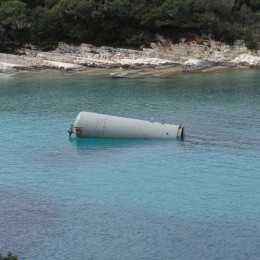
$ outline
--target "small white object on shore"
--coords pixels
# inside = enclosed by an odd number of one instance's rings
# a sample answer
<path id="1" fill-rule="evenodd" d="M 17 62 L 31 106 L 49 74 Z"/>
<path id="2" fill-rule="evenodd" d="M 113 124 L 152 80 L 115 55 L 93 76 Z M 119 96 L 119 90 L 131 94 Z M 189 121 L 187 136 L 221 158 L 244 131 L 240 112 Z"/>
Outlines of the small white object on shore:
<path id="1" fill-rule="evenodd" d="M 122 78 L 126 77 L 128 73 L 124 72 L 111 72 L 109 75 L 109 77 L 114 78 Z"/>

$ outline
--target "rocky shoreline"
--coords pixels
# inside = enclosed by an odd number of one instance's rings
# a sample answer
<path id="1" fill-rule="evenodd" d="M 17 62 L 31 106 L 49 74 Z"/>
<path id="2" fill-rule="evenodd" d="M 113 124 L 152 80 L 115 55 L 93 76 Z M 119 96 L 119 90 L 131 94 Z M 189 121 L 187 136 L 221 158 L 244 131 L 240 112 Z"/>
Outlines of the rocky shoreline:
<path id="1" fill-rule="evenodd" d="M 127 72 L 127 76 L 136 76 L 139 71 L 142 75 L 151 76 L 170 76 L 177 73 L 203 71 L 211 70 L 216 68 L 239 67 L 247 67 L 260 68 L 260 51 L 251 51 L 246 48 L 243 42 L 237 42 L 233 47 L 220 42 L 211 41 L 201 44 L 194 42 L 182 42 L 178 44 L 174 44 L 166 41 L 162 41 L 158 43 L 151 43 L 151 48 L 143 48 L 141 51 L 128 49 L 107 47 L 98 47 L 88 44 L 81 44 L 80 46 L 68 45 L 61 42 L 55 50 L 47 52 L 43 52 L 32 46 L 18 50 L 22 55 L 16 55 L 0 53 L 0 73 L 5 73 L 9 74 L 21 71 L 29 71 L 43 69 L 49 69 L 71 71 L 83 71 L 90 68 L 97 68 L 110 69 Z M 153 73 L 148 69 L 153 69 Z"/>

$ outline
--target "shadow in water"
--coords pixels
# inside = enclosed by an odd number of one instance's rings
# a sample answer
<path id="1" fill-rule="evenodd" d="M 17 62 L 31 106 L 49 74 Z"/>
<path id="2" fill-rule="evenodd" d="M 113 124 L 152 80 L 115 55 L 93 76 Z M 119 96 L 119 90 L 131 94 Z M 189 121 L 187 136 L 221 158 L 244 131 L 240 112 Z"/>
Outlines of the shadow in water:
<path id="1" fill-rule="evenodd" d="M 155 139 L 122 139 L 100 138 L 78 138 L 70 137 L 72 138 L 68 138 L 69 142 L 75 145 L 77 149 L 84 150 L 94 150 L 105 149 L 124 148 L 126 147 L 131 148 L 136 148 L 146 146 L 155 146 L 159 144 L 163 144 L 168 143 L 177 142 L 177 140 Z"/>

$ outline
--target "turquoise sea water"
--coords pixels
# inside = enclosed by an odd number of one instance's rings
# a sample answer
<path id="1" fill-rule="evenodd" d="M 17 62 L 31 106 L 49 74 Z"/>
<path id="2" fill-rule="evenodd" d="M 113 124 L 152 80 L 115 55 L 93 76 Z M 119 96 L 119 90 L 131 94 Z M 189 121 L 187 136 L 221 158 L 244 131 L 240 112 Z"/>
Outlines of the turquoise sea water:
<path id="1" fill-rule="evenodd" d="M 96 77 L 86 74 L 66 74 L 59 72 L 52 72 L 10 75 L 0 75 L 0 127 L 1 139 L 0 162 L 0 253 L 5 254 L 10 250 L 22 260 L 71 259 L 173 259 L 179 260 L 252 259 L 260 259 L 260 70 L 226 70 L 209 73 L 186 74 L 172 78 L 121 79 L 115 80 L 104 77 Z M 81 110 L 142 119 L 164 120 L 169 123 L 177 124 L 183 122 L 186 128 L 186 141 L 85 139 L 68 138 L 67 129 Z"/>

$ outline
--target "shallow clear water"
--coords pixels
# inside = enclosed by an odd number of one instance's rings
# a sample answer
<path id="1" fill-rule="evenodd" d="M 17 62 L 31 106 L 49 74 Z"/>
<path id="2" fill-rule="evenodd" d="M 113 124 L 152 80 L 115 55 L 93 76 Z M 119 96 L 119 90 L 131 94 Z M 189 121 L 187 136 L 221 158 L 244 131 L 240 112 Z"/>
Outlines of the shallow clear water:
<path id="1" fill-rule="evenodd" d="M 10 250 L 22 259 L 185 259 L 260 259 L 260 80 L 259 70 L 227 70 L 210 73 L 186 74 L 172 78 L 120 79 L 116 80 L 88 75 L 52 72 L 12 75 L 0 75 L 0 122 L 1 126 L 0 173 L 0 250 L 4 255 Z M 185 141 L 85 139 L 68 138 L 67 129 L 81 110 L 144 119 L 164 120 L 169 123 L 177 124 L 182 121 L 187 129 Z"/>

